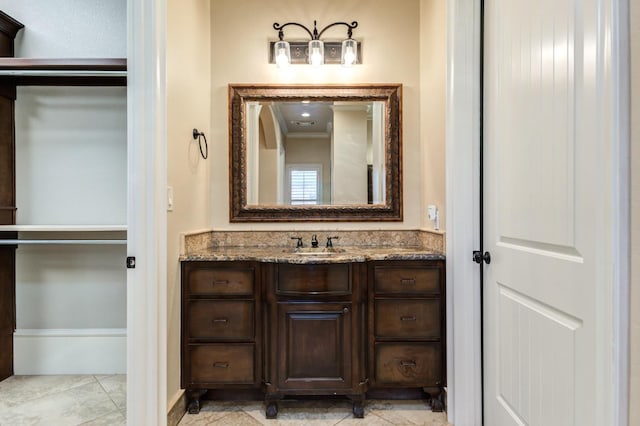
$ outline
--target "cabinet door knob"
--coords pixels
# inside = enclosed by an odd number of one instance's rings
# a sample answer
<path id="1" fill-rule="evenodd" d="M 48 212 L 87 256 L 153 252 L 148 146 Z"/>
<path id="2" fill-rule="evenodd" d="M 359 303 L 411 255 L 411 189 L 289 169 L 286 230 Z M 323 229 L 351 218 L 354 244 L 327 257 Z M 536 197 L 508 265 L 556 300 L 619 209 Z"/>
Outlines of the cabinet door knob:
<path id="1" fill-rule="evenodd" d="M 344 307 L 343 310 L 344 313 L 348 313 L 349 312 L 349 308 L 348 307 Z"/>

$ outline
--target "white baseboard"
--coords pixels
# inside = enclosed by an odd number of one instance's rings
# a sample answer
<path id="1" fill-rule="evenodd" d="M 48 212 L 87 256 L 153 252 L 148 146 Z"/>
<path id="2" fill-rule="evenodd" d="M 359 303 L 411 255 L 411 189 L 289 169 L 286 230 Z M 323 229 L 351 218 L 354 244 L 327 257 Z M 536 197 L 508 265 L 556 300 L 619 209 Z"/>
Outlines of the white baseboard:
<path id="1" fill-rule="evenodd" d="M 126 374 L 126 329 L 17 329 L 14 334 L 14 371 L 16 375 L 90 374 Z"/>

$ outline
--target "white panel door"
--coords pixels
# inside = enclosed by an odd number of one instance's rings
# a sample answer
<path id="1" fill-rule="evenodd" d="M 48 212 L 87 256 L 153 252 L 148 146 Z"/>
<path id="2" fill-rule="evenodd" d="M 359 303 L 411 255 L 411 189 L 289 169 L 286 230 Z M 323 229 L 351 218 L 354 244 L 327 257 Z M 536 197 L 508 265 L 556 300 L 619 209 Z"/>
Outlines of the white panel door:
<path id="1" fill-rule="evenodd" d="M 485 424 L 492 426 L 515 425 L 568 426 L 611 425 L 611 354 L 612 324 L 610 306 L 612 286 L 608 268 L 611 263 L 611 166 L 607 130 L 606 65 L 605 32 L 597 25 L 611 1 L 599 0 L 486 0 L 485 5 L 485 100 L 484 104 L 485 250 L 491 251 L 492 263 L 484 268 L 484 320 Z"/>

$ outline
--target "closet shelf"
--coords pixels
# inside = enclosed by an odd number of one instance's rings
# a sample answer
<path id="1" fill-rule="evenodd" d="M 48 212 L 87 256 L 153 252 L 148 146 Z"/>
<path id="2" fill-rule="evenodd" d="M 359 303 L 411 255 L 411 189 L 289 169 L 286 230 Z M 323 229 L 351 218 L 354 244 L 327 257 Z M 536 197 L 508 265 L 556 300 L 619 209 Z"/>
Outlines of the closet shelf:
<path id="1" fill-rule="evenodd" d="M 19 58 L 8 57 L 0 59 L 0 81 L 4 80 L 16 85 L 27 85 L 102 86 L 126 86 L 127 74 L 127 63 L 125 58 L 86 58 L 78 59 L 56 58 L 47 59 L 35 58 Z"/>
<path id="2" fill-rule="evenodd" d="M 0 246 L 7 245 L 127 245 L 126 235 L 127 225 L 0 225 L 0 233 L 4 233 L 4 238 L 0 238 Z"/>
<path id="3" fill-rule="evenodd" d="M 108 232 L 127 231 L 127 225 L 102 225 L 98 224 L 96 225 L 0 225 L 0 232 Z"/>
<path id="4" fill-rule="evenodd" d="M 0 239 L 0 245 L 22 245 L 26 244 L 31 245 L 127 245 L 127 239 Z"/>

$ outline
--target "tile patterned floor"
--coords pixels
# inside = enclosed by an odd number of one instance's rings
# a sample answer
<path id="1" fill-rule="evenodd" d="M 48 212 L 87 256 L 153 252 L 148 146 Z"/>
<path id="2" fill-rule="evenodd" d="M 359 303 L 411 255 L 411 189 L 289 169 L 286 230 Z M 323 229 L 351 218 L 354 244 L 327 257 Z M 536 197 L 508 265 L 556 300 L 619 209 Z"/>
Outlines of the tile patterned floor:
<path id="1" fill-rule="evenodd" d="M 77 426 L 81 425 L 94 426 L 126 426 L 126 375 L 101 375 L 97 376 L 79 375 L 51 375 L 49 376 L 13 376 L 0 383 L 0 426 Z"/>
<path id="2" fill-rule="evenodd" d="M 0 383 L 0 426 L 126 426 L 126 376 L 122 375 L 60 375 L 56 376 L 13 376 Z M 342 426 L 360 425 L 373 426 L 448 426 L 445 413 L 432 413 L 425 401 L 393 401 L 371 400 L 365 401 L 365 419 L 354 419 L 351 413 L 351 404 L 346 400 L 323 400 L 301 401 L 286 400 L 280 402 L 278 418 L 270 421 L 264 415 L 264 403 L 259 401 L 245 402 L 235 402 L 203 401 L 201 412 L 196 415 L 185 414 L 178 426 L 240 425 L 244 426 L 259 425 L 279 426 L 283 425 Z"/>
<path id="3" fill-rule="evenodd" d="M 429 406 L 423 401 L 403 401 L 371 400 L 365 401 L 365 419 L 354 419 L 351 413 L 351 404 L 347 401 L 336 400 L 326 401 L 319 400 L 309 401 L 292 401 L 286 400 L 279 403 L 278 419 L 267 420 L 264 413 L 264 403 L 258 401 L 254 402 L 219 402 L 203 401 L 201 412 L 197 415 L 185 414 L 178 426 L 225 426 L 229 425 L 258 426 L 262 425 L 275 426 L 287 425 L 292 426 L 308 425 L 317 426 L 350 426 L 354 425 L 365 426 L 413 426 L 417 425 L 432 426 L 448 426 L 445 413 L 432 413 Z"/>

